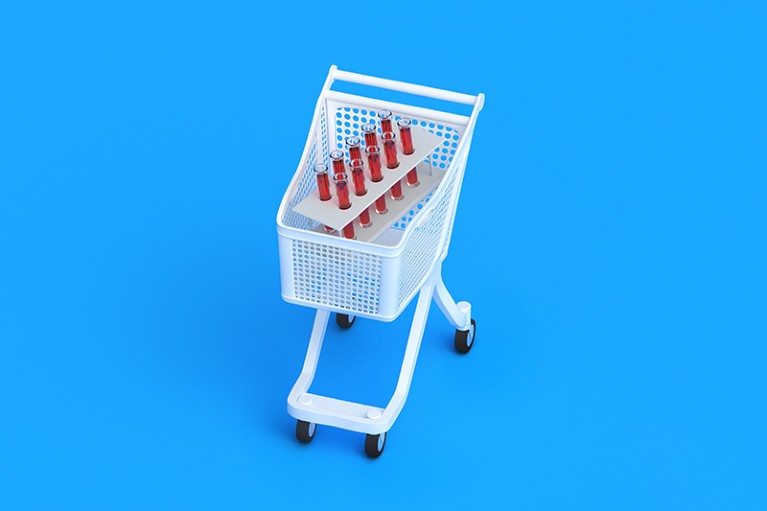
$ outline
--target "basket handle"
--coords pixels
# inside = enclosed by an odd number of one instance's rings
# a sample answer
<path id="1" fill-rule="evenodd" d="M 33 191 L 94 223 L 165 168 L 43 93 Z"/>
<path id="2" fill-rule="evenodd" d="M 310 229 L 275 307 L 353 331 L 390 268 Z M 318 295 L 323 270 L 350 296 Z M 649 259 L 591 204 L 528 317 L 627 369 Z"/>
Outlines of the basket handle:
<path id="1" fill-rule="evenodd" d="M 332 81 L 336 80 L 365 85 L 422 96 L 446 101 L 470 105 L 478 105 L 481 110 L 484 97 L 482 94 L 476 96 L 420 85 L 403 82 L 350 72 L 339 70 L 336 65 L 332 65 L 329 72 L 329 77 Z"/>
<path id="2" fill-rule="evenodd" d="M 434 215 L 435 209 L 436 208 L 432 207 L 423 212 L 422 213 L 421 217 L 416 223 L 415 227 L 418 228 L 422 226 Z"/>

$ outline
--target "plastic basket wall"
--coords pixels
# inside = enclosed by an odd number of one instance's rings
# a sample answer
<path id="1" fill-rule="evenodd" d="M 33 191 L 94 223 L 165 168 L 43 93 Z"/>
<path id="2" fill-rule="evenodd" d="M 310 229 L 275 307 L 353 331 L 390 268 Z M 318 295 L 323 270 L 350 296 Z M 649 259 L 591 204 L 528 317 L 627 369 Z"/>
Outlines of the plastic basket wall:
<path id="1" fill-rule="evenodd" d="M 421 210 L 432 200 L 438 201 L 430 217 L 414 229 L 395 259 L 378 255 L 375 251 L 355 250 L 339 247 L 334 236 L 319 235 L 311 241 L 298 237 L 292 238 L 290 245 L 280 243 L 281 272 L 292 284 L 292 296 L 285 296 L 288 300 L 311 306 L 364 315 L 390 318 L 397 315 L 412 298 L 424 282 L 436 259 L 443 255 L 452 227 L 456 199 L 466 161 L 453 162 L 463 127 L 410 116 L 414 124 L 444 138 L 442 145 L 431 154 L 428 161 L 437 169 L 444 171 L 454 164 L 443 191 L 438 198 L 430 194 L 394 224 L 393 229 L 405 230 Z M 301 169 L 302 174 L 291 191 L 282 221 L 286 226 L 308 231 L 318 229 L 319 224 L 291 210 L 295 206 L 316 189 L 316 181 L 312 169 L 315 163 L 326 162 L 330 151 L 337 149 L 346 151 L 344 141 L 347 136 L 361 136 L 360 125 L 375 121 L 376 111 L 363 106 L 327 101 L 321 108 L 318 124 L 312 127 L 310 135 L 313 142 Z M 395 120 L 400 117 L 395 110 Z M 389 289 L 382 293 L 382 287 Z"/>

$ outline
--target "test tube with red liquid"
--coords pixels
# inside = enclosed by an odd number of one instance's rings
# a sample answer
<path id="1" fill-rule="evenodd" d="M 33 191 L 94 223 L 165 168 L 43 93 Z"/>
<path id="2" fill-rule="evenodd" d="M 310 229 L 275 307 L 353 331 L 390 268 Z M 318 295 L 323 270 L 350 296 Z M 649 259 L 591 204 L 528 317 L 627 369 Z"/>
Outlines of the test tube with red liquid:
<path id="1" fill-rule="evenodd" d="M 414 150 L 412 139 L 411 130 L 411 125 L 412 121 L 408 118 L 403 117 L 397 121 L 401 141 L 403 148 L 403 154 L 408 155 L 413 154 Z"/>
<path id="2" fill-rule="evenodd" d="M 368 169 L 370 170 L 371 178 L 372 182 L 380 182 L 383 178 L 381 170 L 380 151 L 378 146 L 366 146 L 366 152 L 368 164 Z"/>
<path id="3" fill-rule="evenodd" d="M 350 161 L 355 193 L 358 196 L 364 196 L 367 192 L 365 185 L 365 180 L 363 170 L 363 159 L 354 159 Z M 372 224 L 369 213 L 369 209 L 365 207 L 365 210 L 359 215 L 360 225 L 364 228 L 370 227 Z"/>
<path id="4" fill-rule="evenodd" d="M 314 167 L 314 171 L 317 179 L 318 191 L 319 197 L 321 201 L 327 201 L 331 199 L 330 184 L 328 174 L 328 166 L 324 164 L 316 164 Z M 334 229 L 326 225 L 324 227 L 325 232 L 332 232 Z"/>
<path id="5" fill-rule="evenodd" d="M 366 149 L 367 160 L 372 182 L 379 182 L 384 178 L 381 172 L 380 153 L 378 146 L 368 146 Z M 380 214 L 384 214 L 388 211 L 386 205 L 386 199 L 384 194 L 376 200 L 376 212 Z"/>
<path id="6" fill-rule="evenodd" d="M 351 160 L 358 159 L 362 158 L 360 146 L 361 141 L 357 136 L 346 137 L 346 143 L 349 153 L 349 159 Z"/>
<path id="7" fill-rule="evenodd" d="M 392 131 L 387 131 L 382 134 L 384 148 L 384 152 L 386 160 L 387 169 L 394 169 L 398 167 L 399 163 L 397 159 L 397 150 L 395 141 L 396 136 Z M 401 181 L 397 181 L 391 188 L 391 195 L 394 200 L 401 200 L 403 197 L 401 185 Z"/>
<path id="8" fill-rule="evenodd" d="M 343 210 L 347 209 L 351 207 L 348 188 L 347 178 L 345 173 L 335 174 L 334 179 L 338 200 L 339 208 Z M 343 238 L 353 239 L 355 238 L 353 222 L 351 222 L 343 228 Z"/>
<path id="9" fill-rule="evenodd" d="M 363 132 L 366 146 L 369 147 L 378 146 L 376 127 L 374 124 L 365 124 L 361 126 L 361 131 Z"/>
<path id="10" fill-rule="evenodd" d="M 319 197 L 321 201 L 325 201 L 330 200 L 331 196 L 330 188 L 330 184 L 328 176 L 328 166 L 324 164 L 316 164 L 314 167 L 314 171 L 316 176 L 318 188 Z"/>
<path id="11" fill-rule="evenodd" d="M 392 132 L 392 123 L 391 125 L 392 112 L 389 110 L 381 110 L 378 114 L 380 121 L 381 129 L 382 133 L 388 132 Z"/>
<path id="12" fill-rule="evenodd" d="M 403 148 L 403 154 L 409 155 L 414 153 L 411 130 L 411 120 L 403 117 L 404 118 L 399 119 L 397 123 L 399 128 L 400 137 Z M 408 186 L 413 187 L 418 186 L 419 182 L 417 173 L 417 169 L 415 166 L 407 173 L 407 182 Z"/>
<path id="13" fill-rule="evenodd" d="M 333 170 L 333 175 L 341 174 L 345 174 L 346 171 L 344 161 L 344 156 L 343 152 L 338 150 L 334 150 L 329 155 L 332 162 Z"/>
<path id="14" fill-rule="evenodd" d="M 398 167 L 399 163 L 397 158 L 396 135 L 390 131 L 386 131 L 382 135 L 387 168 L 394 169 Z"/>

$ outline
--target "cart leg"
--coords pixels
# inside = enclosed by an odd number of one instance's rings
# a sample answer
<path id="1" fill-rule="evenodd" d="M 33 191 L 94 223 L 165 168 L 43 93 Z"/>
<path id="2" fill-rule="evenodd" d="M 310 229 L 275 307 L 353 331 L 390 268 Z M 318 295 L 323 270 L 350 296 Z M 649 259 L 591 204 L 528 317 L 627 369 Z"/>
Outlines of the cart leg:
<path id="1" fill-rule="evenodd" d="M 384 431 L 388 430 L 396 419 L 403 407 L 409 391 L 429 311 L 434 290 L 434 273 L 420 291 L 408 339 L 403 362 L 395 391 L 390 401 L 385 408 L 381 421 L 386 425 Z"/>
<path id="2" fill-rule="evenodd" d="M 290 404 L 296 401 L 300 395 L 306 393 L 312 383 L 315 373 L 330 314 L 329 311 L 318 309 L 316 314 L 311 336 L 304 364 L 300 375 L 289 395 L 288 400 L 290 411 Z"/>
<path id="3" fill-rule="evenodd" d="M 455 302 L 448 291 L 442 279 L 441 271 L 441 267 L 435 268 L 435 293 L 434 298 L 440 309 L 451 324 L 458 330 L 467 331 L 471 326 L 471 305 L 467 302 Z"/>

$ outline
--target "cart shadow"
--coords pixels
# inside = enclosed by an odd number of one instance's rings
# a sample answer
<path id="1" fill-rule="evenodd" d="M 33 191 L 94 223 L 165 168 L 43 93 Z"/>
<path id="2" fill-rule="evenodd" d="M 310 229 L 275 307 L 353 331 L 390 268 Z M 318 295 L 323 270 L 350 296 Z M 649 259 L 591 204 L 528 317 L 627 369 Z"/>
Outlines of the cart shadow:
<path id="1" fill-rule="evenodd" d="M 304 447 L 295 440 L 295 422 L 286 411 L 286 398 L 301 371 L 314 319 L 315 310 L 287 304 L 281 300 L 277 271 L 269 279 L 260 274 L 250 257 L 233 257 L 229 251 L 195 255 L 183 264 L 164 269 L 164 281 L 157 283 L 157 301 L 167 304 L 156 319 L 167 328 L 160 348 L 164 364 L 171 365 L 176 377 L 183 379 L 183 384 L 218 397 L 230 408 L 231 420 L 246 420 L 245 426 L 270 441 Z M 384 407 L 394 391 L 415 306 L 411 303 L 397 320 L 391 323 L 361 320 L 350 330 L 341 330 L 331 320 L 312 391 L 324 395 Z M 361 454 L 364 435 L 320 425 L 314 444 L 356 456 Z M 433 330 L 435 321 L 444 322 L 439 309 L 432 307 L 426 332 L 445 337 L 450 328 L 445 324 Z M 452 351 L 452 342 L 426 343 L 424 351 Z"/>
<path id="2" fill-rule="evenodd" d="M 232 417 L 245 417 L 257 428 L 266 426 L 270 435 L 282 436 L 285 432 L 285 399 L 301 368 L 306 345 L 303 341 L 311 327 L 312 311 L 289 306 L 280 299 L 279 276 L 276 271 L 266 277 L 258 272 L 259 264 L 253 262 L 253 254 L 218 247 L 208 253 L 199 252 L 162 265 L 156 272 L 160 276 L 146 292 L 150 296 L 145 318 L 151 331 L 163 341 L 152 346 L 155 355 L 168 370 L 171 377 L 181 380 L 184 386 L 220 397 L 220 401 L 231 407 Z"/>

